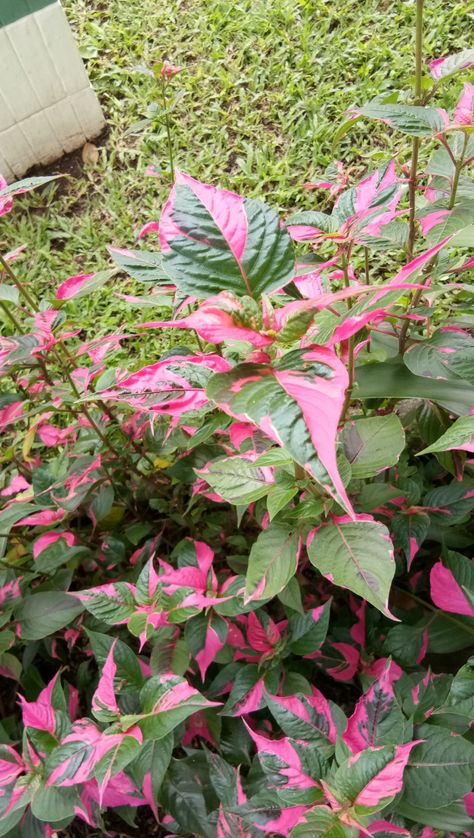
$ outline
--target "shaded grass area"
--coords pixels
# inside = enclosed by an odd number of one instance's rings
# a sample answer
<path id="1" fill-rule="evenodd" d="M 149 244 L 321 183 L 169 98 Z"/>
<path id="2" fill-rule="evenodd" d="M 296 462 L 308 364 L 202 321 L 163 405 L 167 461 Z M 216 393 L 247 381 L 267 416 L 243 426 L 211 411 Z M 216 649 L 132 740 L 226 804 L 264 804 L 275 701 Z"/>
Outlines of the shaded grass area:
<path id="1" fill-rule="evenodd" d="M 156 96 L 153 81 L 132 68 L 165 58 L 185 68 L 172 82 L 179 95 L 173 114 L 177 165 L 200 179 L 208 180 L 252 196 L 263 196 L 283 213 L 298 206 L 316 206 L 322 195 L 303 191 L 300 184 L 320 173 L 335 155 L 358 170 L 375 166 L 405 140 L 379 126 L 360 123 L 333 151 L 332 137 L 348 106 L 370 100 L 375 94 L 400 89 L 409 91 L 412 84 L 414 1 L 362 0 L 335 3 L 320 0 L 180 0 L 62 0 L 109 123 L 108 135 L 100 144 L 97 164 L 84 164 L 79 154 L 63 168 L 72 170 L 67 180 L 19 200 L 13 213 L 3 219 L 1 237 L 7 250 L 24 242 L 28 248 L 17 268 L 38 292 L 51 294 L 59 282 L 71 274 L 98 270 L 108 264 L 107 245 L 134 246 L 138 228 L 156 217 L 169 188 L 165 179 L 143 177 L 147 164 L 167 168 L 165 129 L 152 127 L 139 135 L 129 134 L 130 126 L 143 119 Z M 468 47 L 474 16 L 474 3 L 427 0 L 425 50 L 429 57 Z M 155 313 L 127 308 L 106 288 L 77 302 L 85 330 L 97 336 L 125 323 L 127 328 Z M 120 290 L 137 293 L 137 285 L 124 279 Z M 155 343 L 157 350 L 166 336 Z"/>

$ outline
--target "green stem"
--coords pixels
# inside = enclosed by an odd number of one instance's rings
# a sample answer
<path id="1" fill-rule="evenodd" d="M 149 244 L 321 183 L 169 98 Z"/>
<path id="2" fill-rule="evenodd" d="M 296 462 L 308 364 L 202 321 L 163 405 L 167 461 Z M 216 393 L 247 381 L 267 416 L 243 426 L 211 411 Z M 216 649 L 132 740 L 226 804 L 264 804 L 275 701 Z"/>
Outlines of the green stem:
<path id="1" fill-rule="evenodd" d="M 458 189 L 459 185 L 460 175 L 464 164 L 464 160 L 467 146 L 468 138 L 467 132 L 464 136 L 464 140 L 463 149 L 459 160 L 457 160 L 455 164 L 455 168 L 451 191 L 450 201 L 448 206 L 449 210 L 453 209 L 455 204 Z"/>
<path id="2" fill-rule="evenodd" d="M 416 236 L 416 198 L 417 176 L 420 141 L 419 137 L 413 137 L 412 148 L 411 165 L 409 183 L 409 230 L 407 250 L 408 261 L 412 261 Z M 415 104 L 420 104 L 422 96 L 422 69 L 423 47 L 423 20 L 424 0 L 417 0 L 416 9 L 415 63 Z"/>
<path id="3" fill-rule="evenodd" d="M 175 175 L 174 160 L 170 121 L 166 93 L 166 83 L 165 79 L 161 79 L 162 93 L 162 102 L 164 113 L 166 131 L 167 135 L 168 155 L 171 178 L 173 183 L 175 179 Z"/>
<path id="4" fill-rule="evenodd" d="M 4 312 L 5 314 L 19 334 L 23 334 L 25 333 L 22 326 L 13 313 L 12 313 L 7 304 L 0 300 L 0 307 Z"/>
<path id="5" fill-rule="evenodd" d="M 448 206 L 450 210 L 454 208 L 459 182 L 460 174 L 463 167 L 466 148 L 468 138 L 466 133 L 464 140 L 464 144 L 462 153 L 460 159 L 455 162 L 455 171 L 452 184 L 449 204 Z M 403 355 L 406 347 L 406 343 L 410 326 L 410 320 L 406 319 L 401 329 L 399 337 L 399 354 Z M 429 261 L 424 270 L 424 278 L 422 278 L 422 285 L 425 286 L 429 278 L 429 274 L 431 269 L 438 259 L 437 255 Z M 413 296 L 408 310 L 417 307 L 423 295 L 424 287 L 418 289 Z"/>
<path id="6" fill-rule="evenodd" d="M 369 256 L 369 252 L 367 247 L 364 247 L 364 253 L 365 275 L 365 280 L 367 285 L 371 284 L 370 283 L 370 275 Z"/>
<path id="7" fill-rule="evenodd" d="M 18 279 L 8 263 L 1 254 L 0 256 L 0 264 L 3 268 L 27 303 L 33 311 L 37 312 L 39 311 L 39 307 L 33 298 Z"/>
<path id="8" fill-rule="evenodd" d="M 344 423 L 349 409 L 351 400 L 355 377 L 355 334 L 348 338 L 348 367 L 349 381 L 341 414 L 341 422 Z M 350 249 L 345 253 L 343 253 L 342 262 L 342 266 L 344 283 L 344 287 L 349 289 L 350 285 L 349 269 Z M 348 298 L 347 303 L 349 309 L 352 308 L 353 302 L 351 298 Z"/>

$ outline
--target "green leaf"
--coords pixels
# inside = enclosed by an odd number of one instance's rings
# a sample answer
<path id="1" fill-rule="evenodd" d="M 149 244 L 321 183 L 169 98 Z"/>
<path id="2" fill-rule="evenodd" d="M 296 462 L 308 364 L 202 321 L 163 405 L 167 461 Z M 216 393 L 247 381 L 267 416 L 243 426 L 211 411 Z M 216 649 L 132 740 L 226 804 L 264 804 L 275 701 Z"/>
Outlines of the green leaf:
<path id="1" fill-rule="evenodd" d="M 20 622 L 22 640 L 37 640 L 47 637 L 70 623 L 84 610 L 84 606 L 76 598 L 61 591 L 47 591 L 33 594 L 20 603 L 15 610 L 15 617 Z"/>
<path id="2" fill-rule="evenodd" d="M 160 793 L 160 803 L 179 825 L 181 834 L 199 836 L 203 838 L 215 838 L 216 832 L 215 826 L 210 819 L 204 793 L 208 791 L 209 780 L 207 762 L 204 769 L 205 755 L 194 752 L 193 756 L 179 760 L 173 759 Z M 215 809 L 218 804 L 215 800 Z"/>
<path id="3" fill-rule="evenodd" d="M 323 606 L 307 611 L 302 614 L 299 613 L 291 616 L 288 623 L 288 644 L 289 648 L 293 654 L 301 656 L 307 655 L 317 651 L 326 639 L 329 623 L 331 604 L 332 600 L 328 600 Z"/>
<path id="4" fill-rule="evenodd" d="M 41 786 L 39 790 L 34 794 L 31 805 L 31 810 L 34 816 L 40 821 L 50 823 L 63 820 L 74 815 L 74 808 L 79 803 L 78 792 L 76 788 L 58 788 L 54 786 Z"/>
<path id="5" fill-rule="evenodd" d="M 0 301 L 13 304 L 18 306 L 19 300 L 19 291 L 15 286 L 11 286 L 0 282 Z"/>
<path id="6" fill-rule="evenodd" d="M 332 216 L 322 212 L 309 210 L 310 211 L 301 211 L 290 217 L 286 222 L 287 226 L 306 226 L 313 227 L 326 233 L 329 234 L 337 232 L 339 225 L 337 219 Z"/>
<path id="7" fill-rule="evenodd" d="M 157 741 L 153 740 L 144 742 L 138 755 L 129 766 L 129 771 L 137 783 L 138 788 L 142 788 L 145 777 L 148 773 L 151 777 L 152 789 L 152 795 L 156 802 L 159 790 L 164 780 L 172 755 L 174 740 L 174 735 L 171 733 Z"/>
<path id="8" fill-rule="evenodd" d="M 449 731 L 426 724 L 417 729 L 418 738 L 427 740 L 415 746 L 411 753 L 405 773 L 404 791 L 402 801 L 412 806 L 437 809 L 452 803 L 470 792 L 472 788 L 474 765 L 474 745 L 462 737 L 454 735 Z"/>
<path id="9" fill-rule="evenodd" d="M 388 607 L 388 596 L 395 569 L 392 544 L 388 530 L 384 525 L 364 515 L 353 521 L 345 517 L 335 518 L 314 530 L 307 545 L 308 553 L 311 563 L 327 578 L 336 585 L 340 585 L 361 596 L 381 611 L 391 617 Z"/>
<path id="10" fill-rule="evenodd" d="M 286 524 L 274 520 L 266 530 L 262 531 L 252 546 L 250 554 L 246 579 L 245 602 L 272 598 L 282 591 L 296 572 L 299 550 L 300 536 Z"/>
<path id="11" fill-rule="evenodd" d="M 166 272 L 163 263 L 163 256 L 158 252 L 139 250 L 131 250 L 125 249 L 109 248 L 109 252 L 116 265 L 133 278 L 142 282 L 160 284 L 158 283 L 169 282 L 169 276 Z"/>
<path id="12" fill-rule="evenodd" d="M 466 813 L 464 801 L 460 800 L 447 806 L 439 808 L 426 808 L 411 805 L 403 798 L 397 802 L 396 809 L 397 814 L 414 822 L 433 827 L 438 830 L 444 830 L 448 833 L 458 835 L 463 835 L 468 833 L 472 826 L 472 817 Z"/>
<path id="13" fill-rule="evenodd" d="M 405 445 L 405 435 L 399 417 L 393 413 L 388 415 L 360 419 L 347 423 L 344 429 L 343 437 L 344 451 L 352 470 L 352 478 L 357 479 L 370 477 L 396 464 Z"/>
<path id="14" fill-rule="evenodd" d="M 176 184 L 172 214 L 173 222 L 183 232 L 168 241 L 170 251 L 166 253 L 164 258 L 166 270 L 182 293 L 189 294 L 202 298 L 218 293 L 224 289 L 238 295 L 249 294 L 256 297 L 282 287 L 292 280 L 294 266 L 294 253 L 291 239 L 287 231 L 281 225 L 277 214 L 265 204 L 254 199 L 247 199 L 242 203 L 246 221 L 244 234 L 246 243 L 241 257 L 237 258 L 225 235 L 192 188 L 186 184 Z M 225 204 L 224 190 L 213 190 L 217 202 Z M 239 220 L 235 217 L 231 220 L 238 225 Z M 228 214 L 236 210 L 229 206 Z"/>
<path id="15" fill-rule="evenodd" d="M 270 490 L 267 496 L 267 507 L 270 519 L 272 521 L 282 509 L 284 509 L 287 505 L 297 493 L 298 489 L 294 484 L 294 480 L 288 476 L 288 480 L 283 482 L 276 483 Z"/>
<path id="16" fill-rule="evenodd" d="M 228 502 L 238 505 L 251 503 L 268 494 L 273 485 L 265 479 L 264 472 L 246 459 L 239 457 L 229 457 L 215 460 L 203 469 L 196 470 L 197 474 L 201 477 L 220 495 Z"/>
<path id="17" fill-rule="evenodd" d="M 472 358 L 474 351 L 474 339 L 468 334 L 451 330 L 438 330 L 429 340 L 421 341 L 413 345 L 403 356 L 403 362 L 414 375 L 432 379 L 450 379 L 456 381 L 459 374 L 452 370 L 452 363 L 459 351 L 469 352 Z"/>
<path id="18" fill-rule="evenodd" d="M 358 829 L 344 825 L 339 819 L 338 815 L 332 811 L 329 807 L 323 806 L 317 806 L 315 809 L 307 813 L 304 818 L 304 823 L 300 824 L 293 829 L 290 834 L 291 838 L 334 838 L 356 838 L 360 834 Z"/>
<path id="19" fill-rule="evenodd" d="M 20 194 L 30 191 L 52 181 L 62 177 L 62 175 L 54 175 L 50 176 L 29 177 L 16 182 L 9 185 L 0 190 L 0 198 L 17 193 Z"/>
<path id="20" fill-rule="evenodd" d="M 435 442 L 417 454 L 418 456 L 429 453 L 440 452 L 460 448 L 467 445 L 473 446 L 474 434 L 474 416 L 463 416 L 458 418 L 448 430 Z"/>
<path id="21" fill-rule="evenodd" d="M 357 388 L 354 392 L 357 398 L 368 399 L 401 399 L 410 398 L 429 399 L 444 407 L 450 412 L 460 415 L 468 415 L 472 408 L 472 386 L 466 382 L 453 380 L 449 381 L 423 377 L 412 373 L 399 361 L 370 364 L 356 368 L 356 378 Z"/>
<path id="22" fill-rule="evenodd" d="M 359 115 L 382 121 L 405 134 L 412 136 L 430 136 L 440 131 L 445 127 L 442 117 L 435 108 L 409 105 L 391 104 L 370 103 L 356 110 Z"/>

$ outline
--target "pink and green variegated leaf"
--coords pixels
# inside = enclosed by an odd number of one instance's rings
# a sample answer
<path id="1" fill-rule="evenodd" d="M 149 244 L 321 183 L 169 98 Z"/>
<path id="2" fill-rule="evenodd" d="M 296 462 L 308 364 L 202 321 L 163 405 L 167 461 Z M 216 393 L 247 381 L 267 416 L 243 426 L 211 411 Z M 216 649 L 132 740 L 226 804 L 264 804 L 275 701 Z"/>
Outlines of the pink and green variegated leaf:
<path id="1" fill-rule="evenodd" d="M 259 600 L 270 599 L 282 591 L 296 572 L 301 548 L 301 537 L 293 528 L 280 521 L 272 521 L 267 529 L 263 530 L 253 544 L 250 552 L 246 579 L 245 598 L 246 603 Z"/>
<path id="2" fill-rule="evenodd" d="M 377 212 L 384 212 L 388 207 L 394 210 L 400 198 L 401 192 L 401 183 L 395 172 L 395 163 L 392 159 L 388 164 L 373 172 L 362 180 L 355 186 L 342 193 L 338 198 L 334 206 L 333 215 L 340 224 L 347 221 L 355 221 L 359 224 L 367 214 L 371 220 Z"/>
<path id="3" fill-rule="evenodd" d="M 321 798 L 321 794 L 318 781 L 322 773 L 322 765 L 316 748 L 312 744 L 287 738 L 275 739 L 270 739 L 255 732 L 249 725 L 245 723 L 247 729 L 257 749 L 258 756 L 262 769 L 268 777 L 269 788 L 277 791 L 278 796 L 285 802 L 295 805 L 308 805 Z"/>
<path id="4" fill-rule="evenodd" d="M 137 727 L 131 726 L 127 734 L 115 730 L 111 728 L 105 731 L 100 731 L 89 719 L 80 719 L 73 724 L 71 730 L 49 757 L 46 762 L 47 786 L 55 786 L 68 787 L 87 782 L 94 775 L 95 767 L 109 754 L 113 754 L 125 738 L 133 737 L 140 744 L 143 740 L 141 732 Z"/>
<path id="5" fill-rule="evenodd" d="M 474 415 L 459 417 L 437 440 L 419 453 L 420 456 L 429 453 L 457 450 L 465 451 L 472 454 L 474 453 Z"/>
<path id="6" fill-rule="evenodd" d="M 437 607 L 451 613 L 455 613 L 474 618 L 474 562 L 461 554 L 450 552 L 443 560 L 436 563 L 431 570 L 430 577 L 431 598 Z"/>
<path id="7" fill-rule="evenodd" d="M 299 823 L 309 806 L 297 805 L 285 806 L 274 792 L 265 791 L 254 796 L 238 807 L 238 811 L 242 816 L 245 822 L 251 827 L 253 836 L 259 836 L 263 834 L 271 836 L 290 836 L 293 828 Z"/>
<path id="8" fill-rule="evenodd" d="M 94 765 L 94 776 L 97 781 L 99 790 L 99 804 L 103 806 L 104 795 L 112 779 L 118 775 L 124 769 L 137 757 L 140 752 L 143 739 L 140 729 L 136 727 L 132 727 L 127 733 L 122 735 L 100 760 Z M 112 734 L 114 740 L 117 734 Z"/>
<path id="9" fill-rule="evenodd" d="M 24 772 L 26 768 L 23 761 L 14 748 L 8 745 L 0 745 L 0 789 L 3 789 L 8 786 L 16 780 L 18 776 Z"/>
<path id="10" fill-rule="evenodd" d="M 59 680 L 59 673 L 57 673 L 50 682 L 39 694 L 36 700 L 32 702 L 26 701 L 24 697 L 20 695 L 19 700 L 21 709 L 23 725 L 28 728 L 33 728 L 37 730 L 44 731 L 54 736 L 58 735 L 61 722 L 58 712 L 60 703 L 56 692 L 61 690 Z"/>
<path id="11" fill-rule="evenodd" d="M 459 52 L 440 58 L 432 60 L 429 64 L 429 69 L 432 76 L 436 81 L 446 78 L 457 72 L 467 69 L 474 65 L 474 49 L 467 48 Z"/>
<path id="12" fill-rule="evenodd" d="M 385 614 L 393 619 L 388 606 L 388 598 L 391 584 L 395 571 L 392 542 L 387 528 L 379 522 L 375 521 L 371 515 L 359 514 L 354 521 L 347 516 L 337 516 L 313 530 L 308 537 L 307 545 L 310 561 L 332 583 L 347 588 L 365 599 Z"/>
<path id="13" fill-rule="evenodd" d="M 218 653 L 224 646 L 226 640 L 228 628 L 225 620 L 212 612 L 207 615 L 201 614 L 186 623 L 185 630 L 185 639 L 188 647 L 198 666 L 202 681 L 204 682 L 208 668 L 214 661 Z"/>
<path id="14" fill-rule="evenodd" d="M 306 469 L 322 488 L 330 494 L 350 515 L 354 514 L 338 469 L 336 451 L 337 430 L 348 382 L 347 370 L 333 351 L 322 347 L 312 347 L 288 352 L 272 366 L 246 363 L 238 365 L 228 373 L 217 374 L 210 380 L 206 394 L 225 412 L 241 421 L 254 423 L 274 441 L 287 449 L 296 462 Z"/>
<path id="15" fill-rule="evenodd" d="M 79 592 L 73 594 L 93 616 L 109 625 L 118 625 L 127 623 L 134 613 L 136 608 L 134 593 L 136 588 L 129 583 L 123 582 L 107 583 L 107 584 Z"/>
<path id="16" fill-rule="evenodd" d="M 365 829 L 363 834 L 367 834 L 376 838 L 390 838 L 390 836 L 406 836 L 406 838 L 410 838 L 410 833 L 406 828 L 396 825 L 384 820 L 378 820 L 370 823 Z M 360 837 L 362 838 L 362 832 Z"/>
<path id="17" fill-rule="evenodd" d="M 404 773 L 411 751 L 420 740 L 401 745 L 368 748 L 350 757 L 341 765 L 328 783 L 329 791 L 341 807 L 351 806 L 356 814 L 363 815 L 381 811 L 402 790 Z"/>
<path id="18" fill-rule="evenodd" d="M 264 693 L 265 687 L 265 679 L 261 676 L 257 664 L 250 663 L 240 669 L 233 680 L 230 694 L 222 710 L 222 716 L 243 716 L 248 713 L 252 713 L 262 709 L 265 705 Z"/>
<path id="19" fill-rule="evenodd" d="M 326 639 L 329 623 L 331 604 L 331 600 L 328 600 L 325 604 L 309 610 L 301 614 L 295 613 L 290 616 L 288 624 L 288 646 L 292 653 L 298 655 L 306 656 L 318 651 Z"/>
<path id="20" fill-rule="evenodd" d="M 404 716 L 399 706 L 394 693 L 393 686 L 392 662 L 388 660 L 383 671 L 357 703 L 354 712 L 348 721 L 347 726 L 342 738 L 354 755 L 366 748 L 398 743 L 411 734 L 411 728 Z"/>
<path id="21" fill-rule="evenodd" d="M 121 720 L 122 727 L 126 728 L 136 725 L 140 728 L 146 740 L 155 740 L 163 738 L 182 722 L 194 713 L 209 707 L 219 706 L 220 702 L 209 701 L 183 678 L 172 674 L 165 676 L 153 676 L 147 681 L 140 694 L 142 712 L 131 716 L 123 716 Z"/>
<path id="22" fill-rule="evenodd" d="M 354 677 L 358 670 L 360 658 L 359 652 L 352 643 L 348 643 L 341 641 L 335 641 L 324 644 L 322 649 L 306 656 L 307 657 L 315 660 L 317 664 L 323 668 L 325 672 L 337 681 L 351 681 Z"/>
<path id="23" fill-rule="evenodd" d="M 324 758 L 329 758 L 334 752 L 334 748 L 337 736 L 337 729 L 331 705 L 320 691 L 312 686 L 312 694 L 306 695 L 301 693 L 290 696 L 273 696 L 265 693 L 265 700 L 268 708 L 278 724 L 286 735 L 294 739 L 300 739 L 316 743 L 318 750 Z"/>
<path id="24" fill-rule="evenodd" d="M 103 667 L 97 688 L 92 697 L 92 711 L 95 717 L 101 722 L 107 723 L 115 721 L 119 718 L 120 713 L 115 694 L 114 679 L 116 674 L 117 668 L 114 657 L 117 640 L 115 640 L 110 649 Z"/>
<path id="25" fill-rule="evenodd" d="M 113 272 L 109 270 L 96 273 L 76 275 L 70 277 L 59 285 L 56 294 L 56 300 L 65 301 L 72 299 L 78 299 L 90 294 L 99 289 L 111 278 Z"/>
<path id="26" fill-rule="evenodd" d="M 318 805 L 309 811 L 297 826 L 291 831 L 291 838 L 358 838 L 366 833 L 359 833 L 358 829 L 342 822 L 338 812 L 325 805 Z"/>
<path id="27" fill-rule="evenodd" d="M 258 348 L 263 348 L 272 344 L 274 337 L 265 333 L 260 309 L 254 300 L 246 297 L 238 299 L 228 292 L 224 291 L 214 297 L 206 301 L 195 311 L 181 319 L 169 321 L 154 321 L 142 324 L 139 328 L 151 328 L 170 327 L 194 330 L 203 340 L 216 344 L 232 340 L 246 341 Z"/>
<path id="28" fill-rule="evenodd" d="M 218 355 L 208 354 L 187 355 L 174 355 L 141 369 L 122 380 L 117 388 L 100 392 L 101 399 L 124 402 L 139 410 L 172 416 L 175 420 L 184 413 L 198 410 L 208 404 L 205 388 L 214 372 L 223 372 L 230 369 L 230 364 Z"/>
<path id="29" fill-rule="evenodd" d="M 414 510 L 402 511 L 394 516 L 391 522 L 391 530 L 393 534 L 395 548 L 401 549 L 404 553 L 407 565 L 409 571 L 413 562 L 417 555 L 420 548 L 428 534 L 430 523 L 430 519 L 428 514 L 422 510 Z"/>
<path id="30" fill-rule="evenodd" d="M 292 280 L 294 265 L 294 255 L 291 240 L 275 212 L 262 202 L 252 199 L 245 199 L 234 193 L 202 183 L 181 172 L 177 172 L 175 185 L 164 207 L 160 222 L 160 241 L 165 269 L 181 292 L 202 298 L 218 293 L 223 289 L 239 295 L 258 297 L 263 293 L 280 289 Z"/>

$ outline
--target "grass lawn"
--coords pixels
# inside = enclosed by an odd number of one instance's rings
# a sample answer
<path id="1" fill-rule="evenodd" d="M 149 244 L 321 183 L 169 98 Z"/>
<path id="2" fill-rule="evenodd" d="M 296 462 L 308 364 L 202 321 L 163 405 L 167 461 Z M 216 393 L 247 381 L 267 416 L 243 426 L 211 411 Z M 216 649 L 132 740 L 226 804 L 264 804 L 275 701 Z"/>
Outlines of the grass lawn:
<path id="1" fill-rule="evenodd" d="M 249 195 L 262 196 L 284 212 L 304 203 L 315 206 L 321 194 L 305 193 L 300 184 L 321 172 L 335 155 L 360 167 L 372 168 L 389 155 L 395 141 L 382 128 L 360 123 L 333 153 L 331 146 L 335 128 L 347 107 L 393 89 L 409 90 L 412 83 L 414 0 L 339 0 L 165 0 L 62 0 L 111 128 L 96 165 L 76 163 L 75 178 L 19 200 L 13 213 L 3 219 L 1 238 L 7 250 L 25 242 L 28 248 L 17 268 L 40 291 L 51 290 L 70 274 L 97 270 L 107 265 L 107 245 L 133 246 L 137 230 L 146 222 L 156 218 L 169 186 L 163 180 L 143 177 L 146 165 L 166 166 L 165 130 L 134 135 L 126 131 L 145 116 L 155 94 L 152 80 L 133 71 L 133 67 L 165 58 L 185 68 L 173 81 L 181 96 L 174 111 L 177 165 L 200 179 L 212 181 Z M 433 57 L 470 46 L 474 9 L 472 1 L 426 0 L 426 54 Z M 156 313 L 127 308 L 107 289 L 80 301 L 85 328 L 98 335 L 127 322 L 127 327 Z M 121 291 L 138 287 L 124 280 Z"/>

